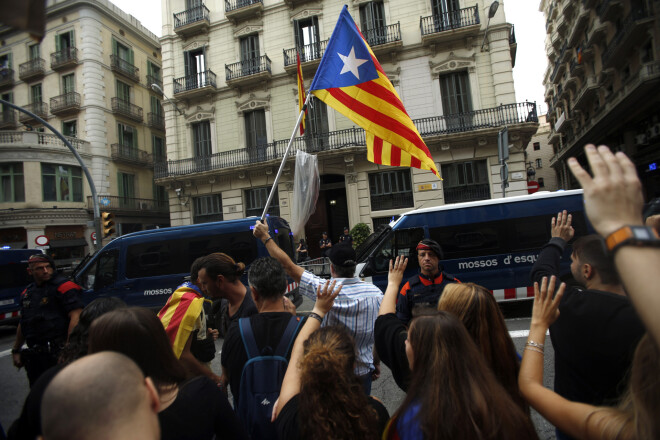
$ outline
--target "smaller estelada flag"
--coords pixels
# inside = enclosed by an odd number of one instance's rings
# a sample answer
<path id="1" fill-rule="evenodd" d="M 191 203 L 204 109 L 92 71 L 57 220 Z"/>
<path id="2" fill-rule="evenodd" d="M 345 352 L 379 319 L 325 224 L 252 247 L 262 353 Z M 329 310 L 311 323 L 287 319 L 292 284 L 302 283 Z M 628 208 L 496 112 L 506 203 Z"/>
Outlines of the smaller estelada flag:
<path id="1" fill-rule="evenodd" d="M 305 99 L 305 91 L 303 78 L 301 66 L 300 57 L 298 52 L 296 52 L 297 58 L 297 76 L 298 94 L 299 108 L 299 112 L 303 110 Z M 305 130 L 305 122 L 306 110 L 303 116 L 300 125 L 300 135 L 303 135 Z"/>

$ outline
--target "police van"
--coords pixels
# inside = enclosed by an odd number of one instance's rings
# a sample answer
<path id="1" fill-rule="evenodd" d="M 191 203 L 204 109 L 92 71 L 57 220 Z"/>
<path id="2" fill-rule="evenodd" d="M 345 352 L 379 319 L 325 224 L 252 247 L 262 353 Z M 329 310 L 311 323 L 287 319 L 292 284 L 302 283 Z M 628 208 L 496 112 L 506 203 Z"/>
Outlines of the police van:
<path id="1" fill-rule="evenodd" d="M 464 282 L 473 282 L 491 290 L 498 301 L 518 300 L 533 297 L 534 292 L 530 277 L 530 271 L 538 256 L 541 247 L 549 241 L 551 218 L 561 211 L 566 209 L 572 216 L 576 237 L 594 232 L 585 217 L 582 190 L 544 192 L 528 195 L 453 204 L 410 211 L 373 234 L 356 250 L 358 262 L 356 272 L 362 279 L 373 282 L 385 292 L 390 260 L 398 255 L 410 257 L 403 281 L 420 271 L 415 248 L 422 238 L 431 238 L 441 245 L 444 255 L 441 265 L 444 271 Z M 567 247 L 561 261 L 562 274 L 570 278 L 570 246 Z"/>
<path id="2" fill-rule="evenodd" d="M 20 304 L 19 300 L 20 294 L 28 285 L 34 281 L 32 277 L 27 273 L 28 261 L 29 257 L 34 254 L 40 254 L 43 252 L 38 249 L 4 249 L 0 251 L 0 325 L 17 324 L 19 317 Z"/>
<path id="3" fill-rule="evenodd" d="M 195 259 L 216 252 L 226 253 L 236 261 L 246 264 L 246 272 L 242 279 L 247 286 L 247 268 L 257 258 L 269 255 L 264 245 L 252 235 L 252 231 L 258 218 L 252 217 L 243 219 L 214 222 L 141 231 L 124 235 L 113 240 L 87 260 L 82 262 L 73 273 L 73 280 L 83 288 L 83 301 L 87 303 L 98 297 L 117 296 L 131 306 L 139 306 L 159 309 L 165 304 L 168 298 L 190 273 L 190 267 Z M 293 238 L 288 224 L 283 218 L 268 216 L 270 234 L 287 254 L 293 258 Z M 289 279 L 286 295 L 298 306 L 302 301 L 296 283 Z"/>

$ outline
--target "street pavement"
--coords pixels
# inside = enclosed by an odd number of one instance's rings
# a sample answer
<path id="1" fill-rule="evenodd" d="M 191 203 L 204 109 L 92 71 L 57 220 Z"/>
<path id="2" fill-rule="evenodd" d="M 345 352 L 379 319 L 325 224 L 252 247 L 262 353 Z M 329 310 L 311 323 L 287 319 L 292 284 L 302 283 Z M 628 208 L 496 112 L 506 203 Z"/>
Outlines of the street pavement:
<path id="1" fill-rule="evenodd" d="M 29 390 L 28 383 L 24 370 L 17 371 L 13 366 L 10 352 L 15 334 L 15 327 L 0 327 L 0 421 L 5 431 L 20 413 L 23 402 Z M 530 320 L 531 304 L 507 304 L 502 307 L 505 315 L 507 326 L 512 336 L 518 352 L 522 353 L 527 336 Z M 381 377 L 372 384 L 372 394 L 382 401 L 392 415 L 403 400 L 405 394 L 398 388 L 386 366 L 382 365 L 381 370 Z M 545 355 L 545 385 L 551 387 L 554 379 L 554 353 L 549 337 L 546 342 Z M 532 410 L 533 420 L 541 440 L 555 439 L 554 427 Z M 218 354 L 211 364 L 216 373 L 221 373 L 220 358 Z M 311 310 L 313 304 L 306 298 L 298 311 L 302 312 Z M 222 345 L 222 340 L 217 340 L 216 346 L 219 353 Z"/>

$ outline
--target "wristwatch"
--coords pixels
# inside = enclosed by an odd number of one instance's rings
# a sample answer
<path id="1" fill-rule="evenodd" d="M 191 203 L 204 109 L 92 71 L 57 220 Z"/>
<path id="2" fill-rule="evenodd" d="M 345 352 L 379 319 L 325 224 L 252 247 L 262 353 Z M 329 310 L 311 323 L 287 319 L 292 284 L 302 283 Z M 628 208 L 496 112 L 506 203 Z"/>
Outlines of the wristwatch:
<path id="1" fill-rule="evenodd" d="M 652 227 L 638 226 L 623 226 L 610 234 L 606 239 L 606 245 L 609 252 L 613 253 L 622 246 L 628 245 L 648 247 L 660 247 L 660 239 L 656 231 Z"/>

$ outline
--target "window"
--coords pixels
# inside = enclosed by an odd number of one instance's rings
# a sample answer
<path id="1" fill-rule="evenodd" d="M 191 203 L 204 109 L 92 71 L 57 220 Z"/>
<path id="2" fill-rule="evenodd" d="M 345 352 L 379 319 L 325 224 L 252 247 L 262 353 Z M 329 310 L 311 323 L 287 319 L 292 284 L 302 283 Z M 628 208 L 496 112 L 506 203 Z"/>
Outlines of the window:
<path id="1" fill-rule="evenodd" d="M 4 79 L 4 75 L 9 73 L 5 73 L 1 68 L 11 69 L 12 67 L 12 55 L 11 53 L 8 53 L 0 55 L 0 72 L 2 72 L 0 77 Z"/>
<path id="2" fill-rule="evenodd" d="M 127 208 L 138 208 L 135 205 L 135 200 L 136 195 L 135 190 L 135 176 L 131 174 L 119 172 L 117 175 L 119 201 L 120 207 Z"/>
<path id="3" fill-rule="evenodd" d="M 75 92 L 75 76 L 74 73 L 62 76 L 62 93 L 65 94 Z"/>
<path id="4" fill-rule="evenodd" d="M 453 131 L 463 131 L 472 128 L 472 117 L 471 113 L 472 109 L 468 75 L 467 72 L 458 72 L 440 76 L 440 84 L 443 112 L 448 130 Z"/>
<path id="5" fill-rule="evenodd" d="M 118 123 L 118 135 L 119 143 L 122 147 L 126 147 L 122 150 L 126 152 L 126 149 L 137 149 L 137 133 L 135 128 L 126 124 Z"/>
<path id="6" fill-rule="evenodd" d="M 164 142 L 163 138 L 153 135 L 152 136 L 152 151 L 154 159 L 154 162 L 164 162 L 167 160 Z"/>
<path id="7" fill-rule="evenodd" d="M 244 113 L 246 137 L 246 147 L 249 149 L 253 149 L 258 145 L 263 145 L 267 144 L 266 124 L 265 117 L 265 111 L 262 109 Z"/>
<path id="8" fill-rule="evenodd" d="M 308 152 L 321 151 L 329 142 L 329 131 L 327 105 L 322 101 L 314 96 L 310 99 L 310 105 L 308 106 L 307 123 L 305 134 L 308 137 L 307 142 L 307 148 Z"/>
<path id="9" fill-rule="evenodd" d="M 542 160 L 541 158 L 537 158 L 535 161 L 536 167 L 538 169 L 542 168 Z"/>
<path id="10" fill-rule="evenodd" d="M 223 217 L 222 198 L 220 193 L 201 197 L 193 198 L 194 206 L 194 216 L 193 223 L 202 223 L 216 221 L 222 221 Z"/>
<path id="11" fill-rule="evenodd" d="M 6 122 L 15 121 L 15 111 L 10 107 L 4 104 L 0 104 L 0 109 L 2 113 L 1 117 L 2 122 Z M 0 99 L 1 99 L 10 103 L 13 103 L 13 92 L 8 92 L 0 94 Z M 0 79 L 2 78 L 2 74 L 0 72 Z"/>
<path id="12" fill-rule="evenodd" d="M 544 179 L 543 177 L 539 177 L 537 180 L 538 183 L 540 188 L 543 188 L 544 186 Z"/>
<path id="13" fill-rule="evenodd" d="M 259 49 L 259 39 L 257 34 L 242 37 L 240 40 L 240 51 L 242 75 L 249 75 L 258 73 L 260 65 L 259 58 L 260 54 Z"/>
<path id="14" fill-rule="evenodd" d="M 153 192 L 157 207 L 162 208 L 167 207 L 169 202 L 168 195 L 167 191 L 164 186 L 156 185 L 154 184 Z"/>
<path id="15" fill-rule="evenodd" d="M 368 276 L 377 273 L 387 273 L 390 260 L 399 255 L 404 256 L 409 258 L 407 267 L 414 270 L 419 267 L 416 255 L 416 246 L 424 237 L 424 230 L 421 228 L 413 228 L 411 229 L 399 229 L 392 234 L 381 244 L 379 249 L 373 254 L 373 258 L 370 258 L 367 266 L 364 275 Z"/>
<path id="16" fill-rule="evenodd" d="M 31 103 L 36 104 L 41 104 L 42 102 L 42 86 L 41 84 L 37 84 L 32 86 L 31 85 L 30 92 Z"/>
<path id="17" fill-rule="evenodd" d="M 5 163 L 0 166 L 0 202 L 4 203 L 13 202 L 25 202 L 25 196 L 23 172 L 23 163 Z"/>
<path id="18" fill-rule="evenodd" d="M 160 100 L 154 96 L 151 96 L 150 99 L 151 108 L 151 112 L 159 116 L 163 116 L 163 110 L 162 105 Z"/>
<path id="19" fill-rule="evenodd" d="M 257 188 L 248 190 L 245 191 L 246 209 L 246 217 L 255 216 L 261 216 L 271 189 L 270 187 L 265 187 L 261 188 Z M 276 188 L 271 203 L 271 204 L 267 213 L 269 215 L 280 216 L 278 191 Z"/>
<path id="20" fill-rule="evenodd" d="M 162 82 L 161 75 L 161 67 L 157 65 L 150 61 L 147 61 L 147 75 L 150 76 L 151 81 Z"/>
<path id="21" fill-rule="evenodd" d="M 533 145 L 533 150 L 535 151 L 539 151 L 540 149 L 540 142 L 534 142 Z"/>
<path id="22" fill-rule="evenodd" d="M 447 164 L 442 165 L 441 170 L 443 180 L 443 188 L 445 203 L 453 203 L 486 199 L 490 198 L 490 186 L 488 180 L 488 169 L 486 160 L 479 160 L 477 161 L 470 161 Z"/>
<path id="23" fill-rule="evenodd" d="M 294 23 L 294 35 L 296 46 L 300 55 L 301 62 L 304 62 L 316 59 L 320 57 L 318 16 L 313 16 L 302 20 L 296 20 Z"/>
<path id="24" fill-rule="evenodd" d="M 414 203 L 410 173 L 409 169 L 401 170 L 387 171 L 369 174 L 369 180 L 371 203 L 371 209 L 375 211 L 379 210 L 396 209 L 413 207 Z"/>
<path id="25" fill-rule="evenodd" d="M 361 31 L 369 44 L 373 46 L 374 45 L 382 44 L 387 42 L 387 34 L 385 16 L 383 3 L 380 1 L 371 1 L 360 6 L 360 15 Z"/>
<path id="26" fill-rule="evenodd" d="M 104 252 L 89 266 L 87 270 L 78 277 L 81 287 L 85 290 L 91 290 L 98 291 L 106 287 L 112 287 L 117 277 L 117 269 L 119 257 L 119 249 L 113 249 Z"/>
<path id="27" fill-rule="evenodd" d="M 60 34 L 55 37 L 56 52 L 64 52 L 73 47 L 75 47 L 74 40 L 74 30 L 68 32 Z"/>
<path id="28" fill-rule="evenodd" d="M 74 120 L 70 121 L 66 121 L 62 122 L 62 132 L 65 136 L 76 137 L 77 135 L 77 120 Z"/>
<path id="29" fill-rule="evenodd" d="M 203 156 L 210 156 L 212 153 L 211 142 L 210 125 L 210 121 L 203 121 L 201 122 L 192 124 L 194 152 L 194 156 L 198 157 Z"/>
<path id="30" fill-rule="evenodd" d="M 206 86 L 206 67 L 205 58 L 206 48 L 205 46 L 197 50 L 184 52 L 184 67 L 186 78 L 185 77 L 186 85 L 186 90 L 194 89 L 200 87 Z"/>
<path id="31" fill-rule="evenodd" d="M 39 44 L 33 44 L 28 47 L 28 52 L 29 60 L 35 60 L 39 58 L 40 58 L 40 48 Z"/>
<path id="32" fill-rule="evenodd" d="M 124 104 L 130 103 L 131 99 L 131 87 L 127 84 L 121 81 L 117 80 L 116 83 L 116 95 L 119 100 Z M 125 111 L 130 111 L 130 108 L 126 108 Z"/>
<path id="33" fill-rule="evenodd" d="M 460 25 L 460 8 L 458 0 L 432 0 L 432 8 L 435 24 L 437 31 L 442 31 Z"/>
<path id="34" fill-rule="evenodd" d="M 83 202 L 82 171 L 80 167 L 72 166 L 41 163 L 41 167 L 42 177 L 43 201 L 72 202 Z"/>
<path id="35" fill-rule="evenodd" d="M 112 41 L 113 45 L 112 49 L 113 51 L 113 55 L 118 56 L 116 57 L 125 62 L 126 63 L 120 63 L 120 67 L 122 67 L 127 63 L 133 66 L 134 62 L 134 53 L 132 49 L 126 46 L 114 39 Z"/>

